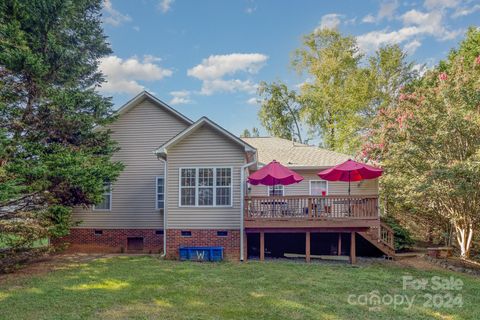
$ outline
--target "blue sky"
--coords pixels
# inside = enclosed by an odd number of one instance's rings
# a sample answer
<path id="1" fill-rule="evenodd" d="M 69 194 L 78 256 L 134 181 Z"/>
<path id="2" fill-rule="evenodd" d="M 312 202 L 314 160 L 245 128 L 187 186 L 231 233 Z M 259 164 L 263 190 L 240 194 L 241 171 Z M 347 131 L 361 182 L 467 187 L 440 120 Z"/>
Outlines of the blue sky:
<path id="1" fill-rule="evenodd" d="M 117 108 L 142 90 L 148 90 L 193 120 L 205 115 L 237 135 L 245 128 L 260 127 L 258 120 L 255 89 L 258 82 L 280 80 L 294 88 L 305 80 L 290 67 L 290 59 L 293 51 L 301 45 L 302 36 L 319 28 L 337 28 L 343 33 L 356 36 L 361 50 L 368 55 L 381 45 L 398 43 L 410 53 L 410 59 L 419 65 L 432 66 L 461 40 L 467 27 L 480 24 L 480 0 L 372 1 L 337 1 L 235 0 L 105 0 L 102 20 L 113 51 L 112 55 L 101 60 L 100 67 L 108 81 L 101 89 L 103 95 L 112 96 Z"/>

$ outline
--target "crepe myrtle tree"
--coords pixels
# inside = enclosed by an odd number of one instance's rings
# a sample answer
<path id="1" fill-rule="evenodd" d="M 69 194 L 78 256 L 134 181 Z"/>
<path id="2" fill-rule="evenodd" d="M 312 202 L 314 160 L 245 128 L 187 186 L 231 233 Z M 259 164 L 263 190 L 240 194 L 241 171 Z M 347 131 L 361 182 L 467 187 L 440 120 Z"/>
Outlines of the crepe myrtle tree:
<path id="1" fill-rule="evenodd" d="M 98 59 L 111 52 L 101 25 L 102 0 L 80 0 L 76 1 L 52 0 L 4 0 L 0 4 L 0 232 L 5 239 L 0 239 L 10 247 L 24 247 L 36 240 L 48 236 L 61 236 L 67 233 L 71 224 L 70 214 L 73 206 L 88 206 L 100 201 L 105 181 L 114 181 L 122 168 L 122 164 L 111 161 L 111 156 L 117 149 L 116 145 L 110 138 L 108 130 L 93 130 L 113 121 L 111 101 L 97 93 L 96 89 L 103 81 L 103 76 L 98 70 Z"/>
<path id="2" fill-rule="evenodd" d="M 470 29 L 458 50 L 453 50 L 447 59 L 441 62 L 438 67 L 428 72 L 419 80 L 402 91 L 395 107 L 385 108 L 378 112 L 375 125 L 370 132 L 360 157 L 379 162 L 386 171 L 383 180 L 390 202 L 399 204 L 408 212 L 414 212 L 420 215 L 424 212 L 436 214 L 441 219 L 448 219 L 455 228 L 457 241 L 462 259 L 469 256 L 476 227 L 480 222 L 480 30 Z"/>

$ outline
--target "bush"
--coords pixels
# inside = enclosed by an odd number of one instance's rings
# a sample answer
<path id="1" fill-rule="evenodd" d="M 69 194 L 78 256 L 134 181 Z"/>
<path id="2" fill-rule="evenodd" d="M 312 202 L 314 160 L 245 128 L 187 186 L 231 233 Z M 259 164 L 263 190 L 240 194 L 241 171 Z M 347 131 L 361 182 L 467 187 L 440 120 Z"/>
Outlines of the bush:
<path id="1" fill-rule="evenodd" d="M 410 249 L 414 245 L 415 241 L 412 239 L 411 234 L 407 229 L 400 225 L 398 220 L 391 216 L 382 217 L 382 221 L 386 223 L 390 227 L 394 230 L 395 236 L 394 235 L 395 250 L 403 250 Z"/>

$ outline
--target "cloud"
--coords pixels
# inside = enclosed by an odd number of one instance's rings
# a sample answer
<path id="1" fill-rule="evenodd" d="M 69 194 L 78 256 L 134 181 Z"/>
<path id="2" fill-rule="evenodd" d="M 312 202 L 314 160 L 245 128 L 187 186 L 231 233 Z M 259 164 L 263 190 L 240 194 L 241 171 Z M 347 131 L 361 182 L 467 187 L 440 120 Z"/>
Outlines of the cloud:
<path id="1" fill-rule="evenodd" d="M 170 95 L 172 95 L 172 99 L 170 100 L 169 104 L 173 105 L 188 104 L 193 102 L 194 101 L 190 99 L 190 91 L 186 90 L 181 90 L 179 91 L 174 91 L 170 92 Z"/>
<path id="2" fill-rule="evenodd" d="M 100 59 L 99 64 L 100 71 L 105 75 L 107 82 L 103 83 L 99 90 L 99 91 L 109 93 L 125 93 L 134 94 L 146 88 L 137 81 L 151 82 L 156 81 L 172 75 L 172 71 L 161 67 L 154 62 L 159 62 L 159 58 L 149 55 L 144 56 L 143 60 L 138 59 L 136 56 L 126 59 L 125 60 L 113 55 Z"/>
<path id="3" fill-rule="evenodd" d="M 322 17 L 319 26 L 314 30 L 316 31 L 324 29 L 337 29 L 341 22 L 341 18 L 344 16 L 339 14 L 333 13 L 330 14 L 327 14 L 323 16 Z"/>
<path id="4" fill-rule="evenodd" d="M 260 104 L 258 98 L 254 97 L 251 98 L 246 101 L 248 103 L 246 104 L 254 105 L 256 106 Z"/>
<path id="5" fill-rule="evenodd" d="M 255 12 L 257 10 L 257 6 L 254 0 L 249 0 L 248 3 L 248 5 L 246 9 L 245 10 L 245 11 L 247 14 L 251 14 Z"/>
<path id="6" fill-rule="evenodd" d="M 368 15 L 363 18 L 362 17 L 362 22 L 367 23 L 374 23 L 376 22 L 376 18 L 371 14 L 368 14 Z"/>
<path id="7" fill-rule="evenodd" d="M 469 15 L 476 12 L 476 11 L 480 11 L 480 4 L 478 4 L 471 7 L 461 7 L 456 9 L 452 16 L 452 18 L 456 18 Z"/>
<path id="8" fill-rule="evenodd" d="M 389 0 L 381 3 L 379 11 L 377 16 L 378 20 L 381 20 L 385 18 L 390 19 L 392 19 L 396 10 L 398 7 L 398 1 L 396 0 Z"/>
<path id="9" fill-rule="evenodd" d="M 138 32 L 140 31 L 140 27 L 138 26 L 133 26 L 132 29 Z"/>
<path id="10" fill-rule="evenodd" d="M 162 0 L 158 3 L 158 7 L 161 12 L 162 10 L 162 13 L 166 13 L 171 10 L 171 6 L 175 0 Z"/>
<path id="11" fill-rule="evenodd" d="M 457 6 L 462 1 L 458 0 L 425 0 L 424 5 L 427 9 L 440 9 L 453 8 Z"/>
<path id="12" fill-rule="evenodd" d="M 131 17 L 128 15 L 123 14 L 114 8 L 110 0 L 104 0 L 103 5 L 103 10 L 105 14 L 103 17 L 103 22 L 112 26 L 118 26 L 126 22 L 128 22 L 132 21 Z"/>
<path id="13" fill-rule="evenodd" d="M 404 46 L 404 48 L 409 54 L 413 54 L 421 45 L 422 43 L 418 40 L 414 40 L 408 43 Z"/>
<path id="14" fill-rule="evenodd" d="M 372 31 L 357 37 L 358 44 L 362 51 L 367 52 L 371 52 L 386 44 L 400 44 L 406 42 L 410 42 L 411 49 L 418 45 L 411 39 L 423 36 L 431 36 L 439 40 L 447 40 L 455 38 L 463 32 L 462 30 L 449 30 L 443 23 L 444 14 L 443 11 L 435 10 L 427 12 L 423 12 L 416 10 L 410 10 L 402 15 L 400 19 L 403 23 L 403 27 L 394 31 L 389 31 L 388 29 Z"/>
<path id="15" fill-rule="evenodd" d="M 367 23 L 375 23 L 379 22 L 384 19 L 388 19 L 391 20 L 394 16 L 395 12 L 399 5 L 397 0 L 386 0 L 381 3 L 380 6 L 379 10 L 376 16 L 372 15 L 374 14 L 369 14 L 365 16 L 362 20 L 362 22 Z"/>
<path id="16" fill-rule="evenodd" d="M 223 55 L 212 55 L 207 58 L 202 60 L 202 63 L 188 70 L 186 75 L 202 80 L 202 88 L 200 93 L 206 95 L 210 95 L 216 92 L 233 92 L 237 91 L 252 92 L 256 90 L 257 85 L 250 80 L 243 80 L 235 78 L 231 79 L 225 79 L 226 76 L 232 76 L 238 73 L 243 73 L 249 75 L 256 74 L 264 65 L 269 56 L 257 53 L 242 54 L 238 53 Z"/>

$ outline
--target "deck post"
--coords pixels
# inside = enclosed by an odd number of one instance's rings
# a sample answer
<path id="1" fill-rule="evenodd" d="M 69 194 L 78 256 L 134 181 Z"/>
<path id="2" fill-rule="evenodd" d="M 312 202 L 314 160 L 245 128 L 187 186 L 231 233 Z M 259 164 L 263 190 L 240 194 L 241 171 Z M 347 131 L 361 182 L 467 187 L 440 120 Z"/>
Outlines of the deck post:
<path id="1" fill-rule="evenodd" d="M 338 238 L 337 253 L 338 256 L 341 256 L 342 246 L 342 233 L 339 232 L 338 234 Z"/>
<path id="2" fill-rule="evenodd" d="M 265 255 L 265 248 L 264 233 L 262 230 L 260 233 L 260 260 L 263 261 L 264 261 Z"/>
<path id="3" fill-rule="evenodd" d="M 306 262 L 310 262 L 311 259 L 310 254 L 311 249 L 310 246 L 310 231 L 307 231 L 306 234 L 305 255 L 306 261 Z"/>
<path id="4" fill-rule="evenodd" d="M 244 257 L 243 261 L 246 262 L 248 259 L 248 235 L 245 231 L 244 234 Z"/>
<path id="5" fill-rule="evenodd" d="M 351 232 L 351 238 L 350 255 L 350 263 L 352 264 L 356 264 L 356 246 L 355 237 L 356 233 L 355 232 Z"/>

